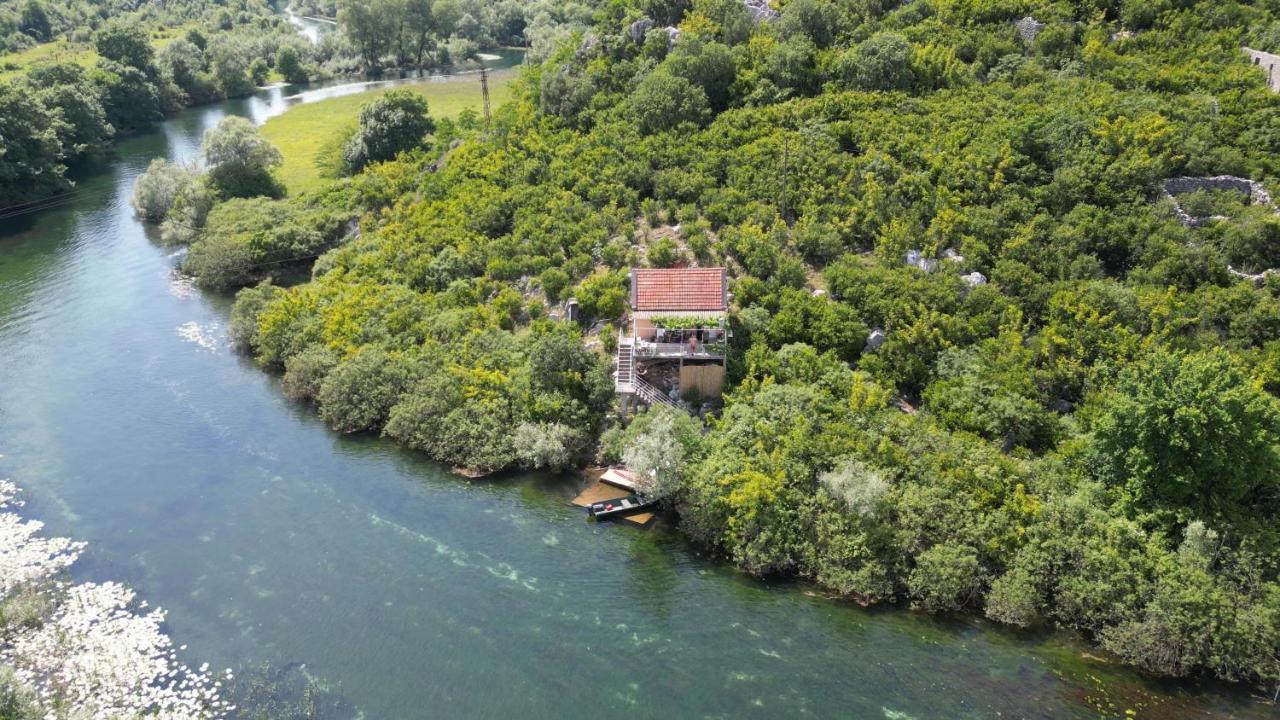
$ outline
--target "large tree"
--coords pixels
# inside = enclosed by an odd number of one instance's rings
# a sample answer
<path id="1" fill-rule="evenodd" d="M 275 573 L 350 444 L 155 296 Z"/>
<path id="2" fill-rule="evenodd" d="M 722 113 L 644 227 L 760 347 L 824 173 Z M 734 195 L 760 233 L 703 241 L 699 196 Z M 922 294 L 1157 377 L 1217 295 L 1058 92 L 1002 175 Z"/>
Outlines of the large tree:
<path id="1" fill-rule="evenodd" d="M 29 89 L 6 82 L 0 82 L 0 137 L 3 141 L 3 150 L 0 154 L 0 206 L 6 207 L 66 187 L 61 160 L 63 151 L 58 132 L 66 126 L 56 112 L 48 110 L 43 103 L 33 102 Z"/>
<path id="2" fill-rule="evenodd" d="M 109 23 L 93 37 L 97 53 L 102 57 L 145 72 L 149 74 L 154 70 L 154 50 L 145 30 L 135 23 L 122 20 L 116 20 Z"/>
<path id="3" fill-rule="evenodd" d="M 232 116 L 223 119 L 217 127 L 206 132 L 203 147 L 208 173 L 209 184 L 220 197 L 280 196 L 282 189 L 270 172 L 283 161 L 279 150 L 262 138 L 257 129 L 251 122 L 243 118 Z"/>
<path id="4" fill-rule="evenodd" d="M 418 146 L 426 135 L 434 131 L 434 122 L 428 114 L 428 103 L 421 94 L 408 90 L 392 90 L 361 109 L 357 131 L 349 141 L 344 151 L 345 162 L 352 171 L 358 171 L 368 164 L 392 159 L 398 154 Z"/>

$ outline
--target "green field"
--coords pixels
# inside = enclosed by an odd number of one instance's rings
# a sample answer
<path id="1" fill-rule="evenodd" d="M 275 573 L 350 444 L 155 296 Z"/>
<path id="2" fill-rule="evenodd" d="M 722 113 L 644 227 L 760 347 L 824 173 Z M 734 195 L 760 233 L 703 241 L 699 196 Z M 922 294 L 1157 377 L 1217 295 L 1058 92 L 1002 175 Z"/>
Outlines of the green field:
<path id="1" fill-rule="evenodd" d="M 262 134 L 282 152 L 285 161 L 277 173 L 292 195 L 311 190 L 329 182 L 319 161 L 327 147 L 331 147 L 346 129 L 354 125 L 361 107 L 386 92 L 389 88 L 380 88 L 360 93 L 297 105 L 278 117 L 268 120 L 262 128 Z M 483 102 L 478 75 L 466 75 L 450 80 L 402 86 L 426 96 L 432 117 L 454 117 L 467 108 L 482 112 Z M 490 72 L 491 104 L 495 107 L 511 97 L 511 82 L 515 77 L 515 71 Z"/>
<path id="2" fill-rule="evenodd" d="M 40 44 L 19 52 L 0 55 L 0 80 L 16 76 L 31 66 L 48 61 L 73 62 L 88 68 L 94 67 L 99 57 L 91 43 L 75 43 L 63 37 L 53 41 Z M 170 28 L 157 28 L 151 31 L 152 46 L 159 50 L 184 34 L 191 25 L 184 25 Z"/>

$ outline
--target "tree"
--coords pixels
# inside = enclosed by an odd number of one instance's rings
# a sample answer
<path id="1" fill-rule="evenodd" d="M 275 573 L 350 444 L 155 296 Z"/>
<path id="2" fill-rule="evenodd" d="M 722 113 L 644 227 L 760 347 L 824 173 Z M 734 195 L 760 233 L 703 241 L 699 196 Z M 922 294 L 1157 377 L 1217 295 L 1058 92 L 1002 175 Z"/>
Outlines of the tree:
<path id="1" fill-rule="evenodd" d="M 338 9 L 338 22 L 344 34 L 357 49 L 367 69 L 379 68 L 381 58 L 386 53 L 395 34 L 395 25 L 397 14 L 387 0 L 341 0 Z"/>
<path id="2" fill-rule="evenodd" d="M 265 85 L 270 73 L 270 69 L 265 60 L 261 56 L 253 59 L 249 65 L 247 70 L 250 80 L 254 86 L 260 86 Z"/>
<path id="3" fill-rule="evenodd" d="M 206 132 L 203 147 L 210 187 L 221 197 L 278 196 L 283 193 L 279 183 L 270 172 L 283 161 L 280 152 L 262 137 L 251 122 L 243 118 L 231 116 L 222 120 L 217 127 Z"/>
<path id="4" fill-rule="evenodd" d="M 152 160 L 147 169 L 135 183 L 132 195 L 132 204 L 136 211 L 149 222 L 156 223 L 163 221 L 168 215 L 179 195 L 185 192 L 190 184 L 197 182 L 197 176 L 193 169 L 180 164 L 171 164 L 161 157 Z"/>
<path id="5" fill-rule="evenodd" d="M 332 370 L 339 364 L 340 358 L 336 352 L 324 346 L 310 346 L 301 352 L 288 358 L 285 364 L 285 371 L 281 383 L 284 394 L 292 400 L 301 401 L 310 401 L 318 398 L 324 381 Z M 236 307 L 240 306 L 240 297 L 238 293 Z"/>
<path id="6" fill-rule="evenodd" d="M 157 62 L 161 68 L 174 83 L 185 92 L 194 103 L 211 99 L 208 89 L 203 86 L 208 84 L 204 73 L 205 57 L 201 48 L 185 38 L 180 38 L 164 47 L 159 53 Z"/>
<path id="7" fill-rule="evenodd" d="M 258 335 L 258 317 L 267 304 L 283 290 L 266 280 L 258 285 L 241 289 L 237 294 L 229 318 L 229 334 L 233 343 L 239 347 L 249 349 L 256 347 Z"/>
<path id="8" fill-rule="evenodd" d="M 729 47 L 719 43 L 705 42 L 695 38 L 680 42 L 664 62 L 664 66 L 671 74 L 685 79 L 702 89 L 712 111 L 721 111 L 729 105 L 730 89 L 735 79 L 736 73 L 733 55 Z"/>
<path id="9" fill-rule="evenodd" d="M 38 0 L 28 0 L 23 5 L 19 22 L 19 30 L 25 34 L 40 42 L 46 42 L 52 39 L 53 30 L 48 14 L 43 4 Z"/>
<path id="10" fill-rule="evenodd" d="M 671 130 L 685 123 L 700 125 L 711 115 L 706 92 L 685 78 L 659 70 L 651 73 L 644 78 L 631 95 L 630 104 L 641 132 L 649 134 Z"/>
<path id="11" fill-rule="evenodd" d="M 251 50 L 237 38 L 220 35 L 214 37 L 206 52 L 214 80 L 225 97 L 237 97 L 251 93 L 255 88 L 253 80 L 249 74 L 251 62 Z"/>
<path id="12" fill-rule="evenodd" d="M 829 0 L 793 0 L 785 6 L 781 20 L 781 28 L 785 34 L 802 34 L 807 37 L 819 48 L 826 48 L 832 44 L 842 29 L 843 19 L 837 6 Z"/>
<path id="13" fill-rule="evenodd" d="M 684 479 L 689 467 L 698 460 L 701 454 L 701 423 L 683 411 L 657 404 L 635 419 L 627 429 L 622 460 L 635 475 L 638 488 L 653 498 L 666 499 L 679 495 L 684 486 Z"/>
<path id="14" fill-rule="evenodd" d="M 923 395 L 925 407 L 951 429 L 966 430 L 1003 443 L 1008 447 L 1018 446 L 1042 449 L 1052 445 L 1058 433 L 1058 419 L 1046 407 L 1033 365 L 1033 353 L 1025 346 L 1022 334 L 1012 326 L 1003 328 L 999 337 L 985 341 L 978 346 L 944 351 L 936 363 L 938 379 L 928 385 Z"/>
<path id="15" fill-rule="evenodd" d="M 439 37 L 450 37 L 455 31 L 464 13 L 457 0 L 433 0 L 431 10 Z"/>
<path id="16" fill-rule="evenodd" d="M 433 12 L 431 0 L 404 0 L 404 38 L 412 55 L 415 67 L 422 68 L 424 64 L 424 59 L 433 42 L 433 35 L 436 31 L 437 25 Z"/>
<path id="17" fill-rule="evenodd" d="M 392 90 L 376 100 L 362 107 L 359 115 L 358 128 L 344 149 L 344 160 L 353 171 L 358 171 L 370 163 L 390 160 L 400 153 L 416 148 L 428 134 L 434 131 L 435 125 L 428 113 L 428 103 L 421 94 L 408 90 Z"/>
<path id="18" fill-rule="evenodd" d="M 3 150 L 0 154 L 0 197 L 6 206 L 56 191 L 66 186 L 61 161 L 63 150 L 58 133 L 65 125 L 54 111 L 47 109 L 43 103 L 33 102 L 28 90 L 7 82 L 0 82 L 0 136 L 3 140 Z"/>
<path id="19" fill-rule="evenodd" d="M 846 88 L 862 90 L 903 90 L 909 88 L 913 80 L 911 67 L 912 51 L 910 43 L 900 35 L 889 33 L 878 33 L 837 57 L 834 69 L 836 76 Z"/>
<path id="20" fill-rule="evenodd" d="M 277 52 L 276 61 L 276 70 L 290 83 L 304 83 L 308 81 L 308 75 L 298 56 L 298 52 L 290 45 L 285 45 Z"/>
<path id="21" fill-rule="evenodd" d="M 908 584 L 918 606 L 931 612 L 956 611 L 962 609 L 979 597 L 983 580 L 983 572 L 975 549 L 965 546 L 939 545 L 926 550 L 917 557 L 916 566 L 910 573 Z"/>
<path id="22" fill-rule="evenodd" d="M 129 133 L 140 129 L 163 118 L 159 95 L 155 85 L 144 71 L 132 66 L 104 59 L 90 75 L 92 81 L 100 90 L 107 121 L 119 133 Z"/>
<path id="23" fill-rule="evenodd" d="M 82 67 L 73 63 L 57 63 L 33 68 L 28 72 L 27 81 L 33 92 L 38 93 L 43 103 L 59 113 L 63 122 L 56 126 L 64 155 L 69 160 L 95 156 L 102 152 L 114 133 L 114 129 L 107 120 L 100 89 L 91 82 Z"/>
<path id="24" fill-rule="evenodd" d="M 144 72 L 149 75 L 154 72 L 154 49 L 145 30 L 138 23 L 122 20 L 112 20 L 94 36 L 95 49 L 101 57 Z"/>
<path id="25" fill-rule="evenodd" d="M 1104 478 L 1127 489 L 1132 501 L 1143 507 L 1187 508 L 1199 513 L 1234 512 L 1248 495 L 1274 493 L 1280 483 L 1280 402 L 1260 388 L 1224 349 L 1187 355 L 1158 351 L 1121 373 L 1115 385 L 1096 400 L 1100 408 L 1093 426 L 1092 452 Z"/>

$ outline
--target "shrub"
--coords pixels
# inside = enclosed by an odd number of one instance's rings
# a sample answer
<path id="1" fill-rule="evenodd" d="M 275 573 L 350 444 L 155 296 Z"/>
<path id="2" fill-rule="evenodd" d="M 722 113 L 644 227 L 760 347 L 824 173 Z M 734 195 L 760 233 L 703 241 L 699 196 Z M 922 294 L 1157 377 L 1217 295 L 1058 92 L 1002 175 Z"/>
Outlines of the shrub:
<path id="1" fill-rule="evenodd" d="M 561 298 L 561 294 L 570 283 L 571 279 L 565 271 L 556 267 L 551 267 L 541 273 L 540 278 L 540 282 L 549 302 L 558 302 Z"/>
<path id="2" fill-rule="evenodd" d="M 324 379 L 317 395 L 321 417 L 334 429 L 341 432 L 354 432 L 382 429 L 392 408 L 416 378 L 417 371 L 412 362 L 402 356 L 393 356 L 381 349 L 366 347 L 350 358 L 338 364 Z"/>
<path id="3" fill-rule="evenodd" d="M 982 569 L 975 550 L 967 546 L 939 545 L 920 553 L 916 559 L 916 566 L 910 573 L 908 584 L 916 605 L 928 612 L 955 611 L 962 609 L 979 597 L 982 586 Z"/>
<path id="4" fill-rule="evenodd" d="M 863 517 L 870 517 L 878 512 L 891 485 L 882 472 L 854 459 L 848 459 L 833 470 L 824 473 L 819 476 L 820 485 L 834 498 L 842 503 L 848 511 Z"/>
<path id="5" fill-rule="evenodd" d="M 294 401 L 308 401 L 317 399 L 324 381 L 332 370 L 337 366 L 340 360 L 336 352 L 321 346 L 311 346 L 301 352 L 287 359 L 285 363 L 285 372 L 282 378 L 282 389 L 285 395 Z"/>
<path id="6" fill-rule="evenodd" d="M 21 682 L 10 668 L 0 668 L 0 718 L 7 720 L 39 720 L 47 716 L 38 707 L 35 693 Z"/>
<path id="7" fill-rule="evenodd" d="M 264 281 L 258 285 L 242 289 L 238 292 L 230 314 L 229 333 L 233 343 L 242 348 L 256 348 L 258 336 L 258 319 L 262 311 L 271 300 L 282 290 L 274 286 L 268 281 Z"/>
<path id="8" fill-rule="evenodd" d="M 670 238 L 662 238 L 649 247 L 647 256 L 650 266 L 656 268 L 671 268 L 683 259 L 674 240 Z"/>
<path id="9" fill-rule="evenodd" d="M 560 423 L 526 423 L 520 423 L 515 432 L 513 442 L 517 458 L 523 466 L 532 469 L 546 469 L 554 471 L 560 471 L 572 465 L 586 444 L 583 434 L 579 431 Z"/>

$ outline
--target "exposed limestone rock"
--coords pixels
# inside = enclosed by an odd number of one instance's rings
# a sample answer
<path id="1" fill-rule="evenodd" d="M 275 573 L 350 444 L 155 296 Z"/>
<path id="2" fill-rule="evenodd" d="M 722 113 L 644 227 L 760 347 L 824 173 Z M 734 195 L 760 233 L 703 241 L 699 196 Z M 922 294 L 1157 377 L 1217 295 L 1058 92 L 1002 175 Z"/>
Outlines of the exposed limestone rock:
<path id="1" fill-rule="evenodd" d="M 1017 32 L 1024 42 L 1029 43 L 1033 42 L 1040 33 L 1047 25 L 1030 16 L 1025 16 L 1015 24 Z"/>
<path id="2" fill-rule="evenodd" d="M 988 281 L 985 275 L 975 271 L 963 276 L 962 275 L 962 280 L 971 288 L 986 284 Z"/>
<path id="3" fill-rule="evenodd" d="M 755 23 L 774 21 L 780 17 L 780 13 L 769 6 L 767 0 L 743 0 L 743 5 L 752 18 Z"/>
<path id="4" fill-rule="evenodd" d="M 646 33 L 656 25 L 652 19 L 647 18 L 643 18 L 632 23 L 629 28 L 629 35 L 632 41 L 638 44 L 643 43 Z"/>
<path id="5" fill-rule="evenodd" d="M 1235 277 L 1249 280 L 1258 285 L 1264 283 L 1269 275 L 1280 273 L 1280 269 L 1270 268 L 1257 273 L 1251 274 L 1236 269 L 1228 264 L 1227 271 Z"/>
<path id="6" fill-rule="evenodd" d="M 884 344 L 887 338 L 885 332 L 880 328 L 875 328 L 869 335 L 865 343 L 863 350 L 864 353 L 874 351 Z"/>
<path id="7" fill-rule="evenodd" d="M 925 272 L 931 272 L 937 268 L 938 261 L 935 259 L 925 258 L 920 250 L 909 250 L 906 254 L 904 260 L 905 264 L 916 267 Z"/>
<path id="8" fill-rule="evenodd" d="M 668 26 L 662 29 L 667 33 L 668 39 L 668 51 L 672 48 L 679 37 L 681 33 L 680 29 L 672 26 Z"/>

